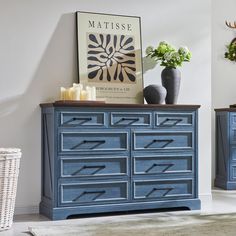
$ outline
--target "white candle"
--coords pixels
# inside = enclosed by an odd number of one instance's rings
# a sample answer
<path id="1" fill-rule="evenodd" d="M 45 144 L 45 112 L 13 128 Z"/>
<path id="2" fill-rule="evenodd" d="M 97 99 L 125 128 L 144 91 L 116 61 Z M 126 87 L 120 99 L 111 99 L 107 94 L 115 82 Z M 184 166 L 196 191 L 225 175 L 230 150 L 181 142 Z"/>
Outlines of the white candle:
<path id="1" fill-rule="evenodd" d="M 69 89 L 66 89 L 65 94 L 65 100 L 70 100 L 70 93 Z"/>
<path id="2" fill-rule="evenodd" d="M 92 91 L 91 87 L 87 86 L 86 85 L 87 96 L 87 100 L 92 100 Z"/>
<path id="3" fill-rule="evenodd" d="M 94 85 L 91 89 L 92 93 L 91 91 L 92 95 L 92 96 L 91 100 L 96 101 L 96 88 Z"/>
<path id="4" fill-rule="evenodd" d="M 80 87 L 74 87 L 74 99 L 76 100 L 80 100 L 81 91 Z"/>
<path id="5" fill-rule="evenodd" d="M 88 95 L 86 90 L 81 90 L 80 95 L 80 100 L 87 100 Z"/>
<path id="6" fill-rule="evenodd" d="M 76 87 L 80 85 L 79 83 L 73 83 L 73 87 Z"/>
<path id="7" fill-rule="evenodd" d="M 83 90 L 83 85 L 78 83 L 73 83 L 73 87 L 76 88 L 80 88 L 80 90 Z"/>
<path id="8" fill-rule="evenodd" d="M 75 91 L 74 87 L 72 87 L 68 89 L 69 99 L 70 100 L 75 100 Z"/>
<path id="9" fill-rule="evenodd" d="M 66 100 L 66 89 L 63 87 L 61 87 L 60 90 L 60 100 Z"/>

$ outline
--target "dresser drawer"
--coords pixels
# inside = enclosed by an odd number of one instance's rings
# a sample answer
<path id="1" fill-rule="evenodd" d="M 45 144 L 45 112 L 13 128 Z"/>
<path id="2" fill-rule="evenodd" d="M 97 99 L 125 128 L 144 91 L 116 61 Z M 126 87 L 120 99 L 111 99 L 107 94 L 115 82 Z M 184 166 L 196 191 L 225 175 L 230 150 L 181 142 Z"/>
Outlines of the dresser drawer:
<path id="1" fill-rule="evenodd" d="M 185 113 L 187 112 L 182 113 L 178 113 L 170 112 L 172 113 L 160 112 L 156 112 L 155 115 L 155 126 L 160 127 L 177 127 L 182 126 L 186 127 L 193 126 L 194 121 L 194 117 L 193 113 Z"/>
<path id="2" fill-rule="evenodd" d="M 124 151 L 128 149 L 128 133 L 126 132 L 119 132 L 115 131 L 111 132 L 111 131 L 107 132 L 103 131 L 96 132 L 96 131 L 92 132 L 88 132 L 84 131 L 85 132 L 61 132 L 60 135 L 60 151 L 63 152 L 77 152 L 88 151 L 92 153 L 92 152 L 101 151 Z"/>
<path id="3" fill-rule="evenodd" d="M 121 176 L 125 175 L 128 176 L 128 158 L 126 157 L 86 157 L 84 158 L 61 158 L 61 177 L 98 177 L 115 175 L 117 176 Z"/>
<path id="4" fill-rule="evenodd" d="M 89 127 L 87 126 L 96 127 L 101 127 L 105 126 L 105 113 L 101 112 L 60 112 L 59 118 L 60 116 L 60 125 L 64 127 Z"/>
<path id="5" fill-rule="evenodd" d="M 141 113 L 117 112 L 113 112 L 111 113 L 110 122 L 111 126 L 116 127 L 138 127 L 136 126 L 143 127 L 147 127 L 151 126 L 151 113 Z"/>
<path id="6" fill-rule="evenodd" d="M 83 183 L 79 184 L 75 183 L 74 184 L 66 183 L 60 185 L 60 204 L 72 204 L 95 203 L 111 201 L 117 202 L 115 201 L 121 201 L 128 200 L 128 182 L 124 181 L 119 181 L 115 182 L 110 182 L 88 183 Z"/>
<path id="7" fill-rule="evenodd" d="M 134 175 L 143 175 L 166 174 L 187 173 L 192 173 L 193 171 L 193 156 L 191 155 L 168 155 L 164 154 L 166 155 L 161 155 L 139 156 L 135 156 L 133 157 Z"/>
<path id="8" fill-rule="evenodd" d="M 134 146 L 133 149 L 136 150 L 157 150 L 164 149 L 162 150 L 171 149 L 192 149 L 194 144 L 193 138 L 193 134 L 191 131 L 181 132 L 183 131 L 167 132 L 154 132 L 156 131 L 148 132 L 143 131 L 141 132 L 138 131 L 133 133 L 133 142 Z"/>
<path id="9" fill-rule="evenodd" d="M 236 126 L 236 113 L 234 112 L 230 112 L 230 123 L 232 126 Z"/>
<path id="10" fill-rule="evenodd" d="M 167 199 L 165 198 L 172 199 L 190 198 L 194 196 L 193 180 L 191 179 L 176 179 L 174 180 L 150 180 L 134 181 L 133 186 L 134 199 L 143 199 L 147 200 L 152 199 Z"/>
<path id="11" fill-rule="evenodd" d="M 236 142 L 236 126 L 232 126 L 229 131 L 230 137 L 230 144 L 234 144 L 235 146 Z M 227 131 L 224 131 L 226 130 L 220 132 L 222 132 L 222 133 Z"/>

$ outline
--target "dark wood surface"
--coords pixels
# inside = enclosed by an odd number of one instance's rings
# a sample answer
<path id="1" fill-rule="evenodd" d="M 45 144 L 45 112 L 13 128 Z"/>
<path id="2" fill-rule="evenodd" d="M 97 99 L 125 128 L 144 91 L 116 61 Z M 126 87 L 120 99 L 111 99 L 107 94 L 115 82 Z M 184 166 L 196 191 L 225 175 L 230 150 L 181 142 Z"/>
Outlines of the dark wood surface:
<path id="1" fill-rule="evenodd" d="M 161 108 L 166 109 L 164 108 L 177 109 L 196 109 L 200 108 L 200 105 L 180 104 L 134 104 L 117 104 L 107 103 L 100 101 L 54 101 L 56 102 L 48 103 L 43 103 L 39 105 L 42 107 L 99 107 L 110 108 L 108 107 L 117 108 Z"/>
<path id="2" fill-rule="evenodd" d="M 232 107 L 228 108 L 221 108 L 213 109 L 217 112 L 223 111 L 222 112 L 224 111 L 231 112 L 236 112 L 236 107 L 234 108 L 230 108 Z"/>
<path id="3" fill-rule="evenodd" d="M 224 108 L 219 108 L 213 109 L 218 112 L 222 111 L 235 112 L 236 112 L 236 104 L 232 104 L 228 107 Z"/>

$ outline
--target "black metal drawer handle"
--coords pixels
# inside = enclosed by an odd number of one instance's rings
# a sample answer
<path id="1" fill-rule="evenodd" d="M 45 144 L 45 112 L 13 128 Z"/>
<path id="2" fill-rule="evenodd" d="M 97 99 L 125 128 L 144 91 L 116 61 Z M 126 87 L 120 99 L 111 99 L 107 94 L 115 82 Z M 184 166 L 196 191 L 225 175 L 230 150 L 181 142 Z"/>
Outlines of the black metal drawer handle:
<path id="1" fill-rule="evenodd" d="M 115 123 L 116 124 L 118 124 L 124 121 L 131 121 L 127 124 L 130 125 L 134 123 L 139 121 L 139 118 L 123 118 L 125 117 L 122 118 Z"/>
<path id="2" fill-rule="evenodd" d="M 104 140 L 83 140 L 82 142 L 76 145 L 71 148 L 72 150 L 80 148 L 80 146 L 82 146 L 84 144 L 89 143 L 93 144 L 94 142 L 94 145 L 90 147 L 90 149 L 94 149 L 103 144 L 107 141 Z"/>
<path id="3" fill-rule="evenodd" d="M 166 122 L 173 121 L 173 123 L 169 124 L 168 125 L 168 126 L 172 126 L 176 125 L 182 121 L 184 120 L 180 118 L 181 119 L 173 118 L 167 118 L 162 122 L 161 121 L 160 125 L 165 125 Z"/>
<path id="4" fill-rule="evenodd" d="M 148 148 L 155 143 L 164 143 L 162 147 L 161 145 L 161 148 L 164 148 L 175 140 L 171 139 L 159 139 L 161 140 L 157 139 L 155 139 L 153 140 L 143 148 Z"/>
<path id="5" fill-rule="evenodd" d="M 104 190 L 100 190 L 102 191 L 85 191 L 83 192 L 78 196 L 74 199 L 71 201 L 75 202 L 79 200 L 82 196 L 87 195 L 93 194 L 97 195 L 92 199 L 94 201 L 101 196 L 107 192 Z"/>
<path id="6" fill-rule="evenodd" d="M 169 192 L 173 190 L 175 188 L 153 188 L 148 194 L 147 193 L 145 197 L 148 197 L 153 193 L 157 191 L 164 191 L 162 190 L 166 191 L 162 194 L 162 197 L 166 196 Z"/>
<path id="7" fill-rule="evenodd" d="M 83 117 L 85 118 L 81 117 L 74 117 L 68 120 L 69 121 L 64 122 L 64 124 L 68 124 L 74 121 L 82 121 L 77 125 L 81 125 L 87 122 L 92 120 L 91 116 L 90 118 Z"/>
<path id="8" fill-rule="evenodd" d="M 76 175 L 80 173 L 82 170 L 87 169 L 95 169 L 94 172 L 91 173 L 91 175 L 93 175 L 102 170 L 103 169 L 107 168 L 106 167 L 105 165 L 102 165 L 98 166 L 100 165 L 89 166 L 85 165 L 83 166 L 78 170 L 72 173 L 72 175 Z"/>
<path id="9" fill-rule="evenodd" d="M 165 163 L 161 164 L 157 164 L 155 163 L 145 171 L 147 173 L 153 169 L 154 168 L 158 166 L 162 167 L 166 167 L 164 169 L 163 168 L 161 172 L 164 173 L 165 172 L 175 164 L 163 164 Z"/>

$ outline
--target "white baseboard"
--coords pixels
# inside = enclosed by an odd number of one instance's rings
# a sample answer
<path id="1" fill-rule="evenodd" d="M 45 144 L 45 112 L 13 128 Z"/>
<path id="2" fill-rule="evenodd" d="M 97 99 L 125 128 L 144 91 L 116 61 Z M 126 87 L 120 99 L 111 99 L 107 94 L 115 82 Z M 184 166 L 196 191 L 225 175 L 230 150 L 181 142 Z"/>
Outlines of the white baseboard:
<path id="1" fill-rule="evenodd" d="M 208 194 L 199 194 L 199 197 L 202 202 L 211 202 L 212 200 L 212 194 L 210 193 L 206 193 Z"/>
<path id="2" fill-rule="evenodd" d="M 16 206 L 15 209 L 14 213 L 15 215 L 30 214 L 38 214 L 39 212 L 39 206 Z"/>
<path id="3" fill-rule="evenodd" d="M 199 194 L 199 197 L 201 201 L 201 212 L 212 212 L 212 194 L 210 193 L 206 193 L 208 194 Z"/>

